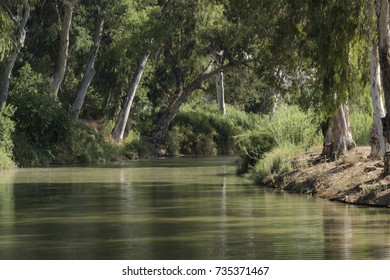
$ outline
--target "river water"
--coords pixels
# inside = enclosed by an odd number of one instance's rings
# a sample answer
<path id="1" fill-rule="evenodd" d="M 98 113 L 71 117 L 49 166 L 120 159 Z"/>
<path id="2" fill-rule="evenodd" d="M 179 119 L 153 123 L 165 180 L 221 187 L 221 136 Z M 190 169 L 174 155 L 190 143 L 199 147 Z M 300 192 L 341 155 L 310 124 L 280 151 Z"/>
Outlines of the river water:
<path id="1" fill-rule="evenodd" d="M 145 160 L 94 167 L 81 167 L 24 169 L 0 172 L 0 259 L 299 259 L 390 259 L 390 209 L 358 207 L 331 202 L 305 195 L 297 195 L 253 186 L 235 175 L 234 157 L 183 157 L 179 158 Z"/>

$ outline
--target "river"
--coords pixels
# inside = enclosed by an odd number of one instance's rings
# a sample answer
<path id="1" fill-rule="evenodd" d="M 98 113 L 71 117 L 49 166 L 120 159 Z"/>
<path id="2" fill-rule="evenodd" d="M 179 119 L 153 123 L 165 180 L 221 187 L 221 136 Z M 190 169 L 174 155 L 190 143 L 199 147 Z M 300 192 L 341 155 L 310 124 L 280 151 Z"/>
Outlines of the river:
<path id="1" fill-rule="evenodd" d="M 93 167 L 73 167 L 22 169 L 0 172 L 0 259 L 204 259 L 390 259 L 390 209 L 360 207 L 331 202 L 310 196 L 294 194 L 256 187 L 235 175 L 234 157 L 182 157 L 178 158 L 143 160 Z"/>

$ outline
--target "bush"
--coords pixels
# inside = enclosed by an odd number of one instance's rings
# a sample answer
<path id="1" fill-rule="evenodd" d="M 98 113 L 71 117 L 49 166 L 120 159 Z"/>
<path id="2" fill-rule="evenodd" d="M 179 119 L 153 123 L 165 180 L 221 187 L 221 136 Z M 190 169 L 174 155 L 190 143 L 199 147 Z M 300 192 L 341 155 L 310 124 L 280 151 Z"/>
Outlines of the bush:
<path id="1" fill-rule="evenodd" d="M 255 130 L 265 124 L 263 118 L 257 115 L 238 111 L 229 106 L 226 115 L 222 115 L 216 105 L 199 105 L 195 106 L 188 104 L 182 107 L 177 115 L 165 140 L 165 144 L 171 154 L 193 154 L 198 155 L 235 154 L 239 153 L 245 149 L 244 141 L 239 141 L 239 135 L 243 135 L 249 131 Z"/>
<path id="2" fill-rule="evenodd" d="M 263 158 L 258 161 L 251 175 L 254 179 L 257 184 L 261 184 L 265 182 L 266 179 L 272 178 L 274 174 L 282 174 L 288 172 L 292 169 L 291 161 L 292 157 L 300 153 L 304 150 L 298 146 L 294 145 L 290 143 L 291 144 L 285 144 L 280 146 L 265 154 Z"/>
<path id="3" fill-rule="evenodd" d="M 3 153 L 9 157 L 12 157 L 12 152 L 13 146 L 12 135 L 15 129 L 15 127 L 14 123 L 11 119 L 15 111 L 14 107 L 9 105 L 7 105 L 0 108 L 0 149 L 2 149 Z"/>
<path id="4" fill-rule="evenodd" d="M 15 109 L 11 106 L 7 105 L 0 108 L 0 165 L 0 170 L 2 169 L 9 168 L 14 166 L 12 159 L 13 155 L 12 154 L 13 146 L 12 135 L 14 131 L 14 123 L 11 119 Z"/>
<path id="5" fill-rule="evenodd" d="M 268 152 L 274 148 L 276 144 L 275 140 L 268 130 L 262 128 L 255 132 L 249 132 L 239 136 L 237 136 L 237 143 L 241 146 L 243 151 L 238 162 L 237 174 L 242 175 L 249 172 L 256 164 L 260 160 L 263 158 L 264 154 Z"/>

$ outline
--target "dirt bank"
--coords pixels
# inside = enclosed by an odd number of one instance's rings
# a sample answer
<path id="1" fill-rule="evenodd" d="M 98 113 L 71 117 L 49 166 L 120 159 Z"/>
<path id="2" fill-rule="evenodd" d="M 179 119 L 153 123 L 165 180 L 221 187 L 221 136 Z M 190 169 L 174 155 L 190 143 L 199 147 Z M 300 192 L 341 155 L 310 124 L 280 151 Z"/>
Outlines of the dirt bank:
<path id="1" fill-rule="evenodd" d="M 368 156 L 370 150 L 369 147 L 358 147 L 339 159 L 335 162 L 326 162 L 318 160 L 319 153 L 311 153 L 300 156 L 293 159 L 294 170 L 290 172 L 267 179 L 265 183 L 270 186 L 301 193 L 311 193 L 319 197 L 334 201 L 363 205 L 367 205 L 385 207 L 390 207 L 390 176 L 382 177 L 383 167 L 383 162 L 369 159 Z"/>

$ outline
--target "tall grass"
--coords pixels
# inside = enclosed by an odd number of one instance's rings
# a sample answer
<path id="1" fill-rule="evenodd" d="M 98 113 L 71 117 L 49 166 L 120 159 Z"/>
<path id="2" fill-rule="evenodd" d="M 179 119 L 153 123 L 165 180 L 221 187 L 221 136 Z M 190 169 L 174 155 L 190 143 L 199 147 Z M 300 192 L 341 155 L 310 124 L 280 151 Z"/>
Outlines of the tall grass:
<path id="1" fill-rule="evenodd" d="M 366 113 L 360 112 L 353 112 L 349 117 L 352 135 L 357 145 L 368 145 L 369 143 L 370 136 L 372 125 L 372 116 Z"/>
<path id="2" fill-rule="evenodd" d="M 306 151 L 311 147 L 319 145 L 322 141 L 319 129 L 319 125 L 315 120 L 317 119 L 312 111 L 306 112 L 301 111 L 297 106 L 292 106 L 282 105 L 277 111 L 270 121 L 270 125 L 277 144 L 277 147 L 268 152 L 258 161 L 250 174 L 258 184 L 260 184 L 271 177 L 275 174 L 280 174 L 291 170 L 291 160 L 293 156 Z"/>

